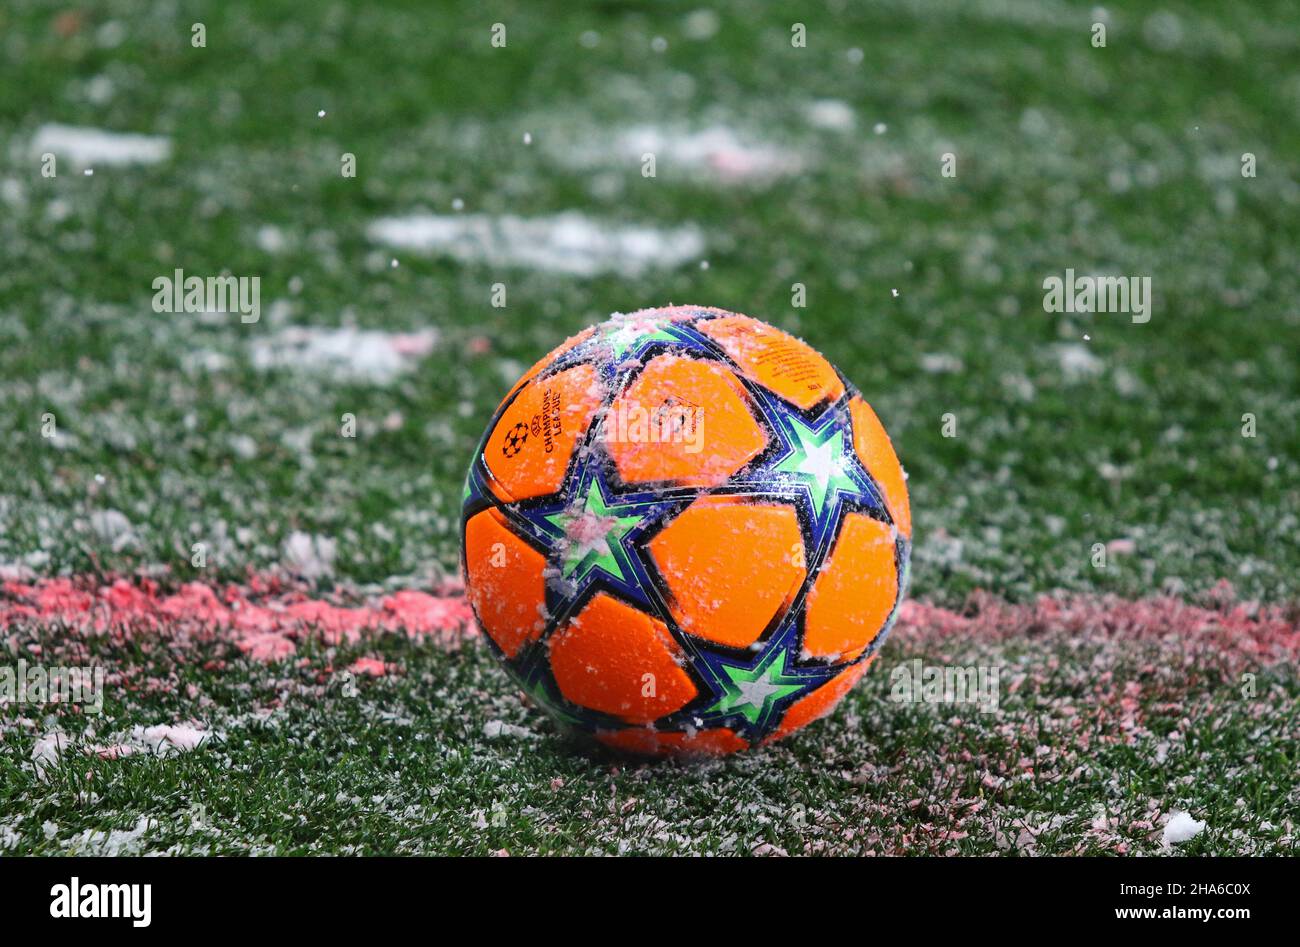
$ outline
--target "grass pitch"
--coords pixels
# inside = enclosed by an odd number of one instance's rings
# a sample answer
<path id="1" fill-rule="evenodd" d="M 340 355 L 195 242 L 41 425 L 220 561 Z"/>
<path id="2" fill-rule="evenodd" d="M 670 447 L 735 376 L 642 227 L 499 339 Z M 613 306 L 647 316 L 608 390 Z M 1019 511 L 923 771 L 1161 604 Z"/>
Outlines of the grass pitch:
<path id="1" fill-rule="evenodd" d="M 739 3 L 638 6 L 223 3 L 65 5 L 19 0 L 0 10 L 0 439 L 8 447 L 0 503 L 0 565 L 11 575 L 147 574 L 170 586 L 283 568 L 362 593 L 437 583 L 454 572 L 460 477 L 487 415 L 519 372 L 565 336 L 613 312 L 672 302 L 712 304 L 762 317 L 807 339 L 855 381 L 887 424 L 909 473 L 916 532 L 912 595 L 957 609 L 978 589 L 1017 604 L 1053 591 L 1205 600 L 1226 578 L 1242 601 L 1295 602 L 1300 548 L 1300 377 L 1297 7 L 1108 4 L 1106 48 L 1092 46 L 1092 8 L 1058 3 L 891 2 L 802 11 L 807 47 L 791 46 L 792 12 Z M 1062 632 L 1018 643 L 974 637 L 963 649 L 900 633 L 842 711 L 780 748 L 705 767 L 639 766 L 578 751 L 522 706 L 482 649 L 445 650 L 389 637 L 271 667 L 221 653 L 162 668 L 136 645 L 103 643 L 102 658 L 172 686 L 121 690 L 99 727 L 111 732 L 194 718 L 222 736 L 189 753 L 107 760 L 70 751 L 44 769 L 32 759 L 42 737 L 69 723 L 27 706 L 0 709 L 0 851 L 733 851 L 844 852 L 1159 851 L 1159 818 L 1185 808 L 1209 826 L 1182 850 L 1215 853 L 1295 850 L 1295 661 L 1180 664 L 1171 647 L 1111 640 L 1099 619 L 1096 637 Z M 937 659 L 1024 667 L 1029 683 L 992 716 L 955 717 L 886 701 L 892 664 Z M 1152 277 L 1152 319 L 1044 313 L 1042 281 L 1066 271 Z M 151 281 L 175 270 L 261 276 L 261 319 L 153 311 Z M 59 157 L 57 177 L 42 177 L 38 143 L 54 124 L 162 136 L 171 153 L 160 163 Z M 495 220 L 488 251 L 397 249 L 374 237 L 376 220 L 413 215 Z M 531 264 L 501 218 L 548 219 L 569 212 L 587 270 Z M 342 696 L 316 679 L 366 653 L 390 657 L 400 669 Z M 645 237 L 650 263 L 610 262 L 601 249 L 630 227 Z M 7 629 L 13 660 L 64 632 L 39 625 Z M 665 263 L 670 230 L 694 230 L 699 253 Z"/>

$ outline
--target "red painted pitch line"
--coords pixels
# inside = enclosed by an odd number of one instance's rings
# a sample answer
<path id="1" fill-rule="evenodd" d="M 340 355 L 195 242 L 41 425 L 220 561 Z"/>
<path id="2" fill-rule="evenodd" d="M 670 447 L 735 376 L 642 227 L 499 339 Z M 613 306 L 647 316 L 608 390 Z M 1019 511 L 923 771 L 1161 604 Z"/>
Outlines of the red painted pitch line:
<path id="1" fill-rule="evenodd" d="M 463 595 L 458 590 L 439 595 L 413 590 L 401 591 L 362 603 L 348 603 L 346 593 L 313 597 L 304 585 L 269 576 L 255 576 L 246 584 L 187 583 L 174 592 L 165 592 L 152 580 L 105 579 L 85 576 L 0 583 L 0 628 L 35 626 L 63 628 L 81 637 L 112 635 L 145 641 L 166 639 L 172 646 L 227 640 L 255 660 L 272 661 L 294 655 L 300 642 L 313 638 L 330 645 L 359 640 L 366 633 L 399 633 L 414 638 L 433 638 L 444 644 L 454 644 L 472 631 L 473 615 Z"/>
<path id="2" fill-rule="evenodd" d="M 459 588 L 435 593 L 408 590 L 361 601 L 345 590 L 323 595 L 284 577 L 256 575 L 243 584 L 188 583 L 169 593 L 152 580 L 87 576 L 0 581 L 0 633 L 28 627 L 62 628 L 75 637 L 115 636 L 182 649 L 188 644 L 227 641 L 255 660 L 271 661 L 292 656 L 302 642 L 313 639 L 329 644 L 358 641 L 366 633 L 400 634 L 453 647 L 476 631 L 471 610 Z M 950 644 L 957 638 L 985 642 L 1032 638 L 1049 633 L 1092 640 L 1149 641 L 1168 646 L 1213 648 L 1262 665 L 1300 659 L 1300 607 L 1237 602 L 1228 583 L 1220 583 L 1211 601 L 1202 606 L 1163 596 L 1132 600 L 1091 595 L 1043 596 L 1030 603 L 1009 603 L 987 594 L 975 595 L 960 612 L 909 599 L 903 604 L 894 635 Z"/>
<path id="3" fill-rule="evenodd" d="M 1008 603 L 984 592 L 972 596 L 960 613 L 915 601 L 904 602 L 895 634 L 917 634 L 929 641 L 950 641 L 963 638 L 992 642 L 1052 635 L 1082 642 L 1150 642 L 1165 650 L 1202 651 L 1249 665 L 1295 664 L 1300 657 L 1300 603 L 1268 604 L 1237 600 L 1232 585 L 1223 579 L 1201 605 L 1166 596 L 1128 600 L 1109 595 L 1074 594 L 1060 597 L 1041 596 L 1029 603 Z"/>

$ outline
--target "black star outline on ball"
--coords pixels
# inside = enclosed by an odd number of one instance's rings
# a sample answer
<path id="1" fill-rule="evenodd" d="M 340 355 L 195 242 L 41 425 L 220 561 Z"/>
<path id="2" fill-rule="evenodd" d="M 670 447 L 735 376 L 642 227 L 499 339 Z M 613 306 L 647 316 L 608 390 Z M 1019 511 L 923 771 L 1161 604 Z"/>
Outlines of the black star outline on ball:
<path id="1" fill-rule="evenodd" d="M 645 608 L 651 614 L 658 614 L 652 579 L 637 546 L 642 538 L 657 527 L 666 514 L 681 508 L 681 501 L 653 491 L 617 495 L 610 484 L 603 458 L 591 457 L 579 460 L 571 474 L 573 488 L 539 503 L 515 506 L 511 512 L 525 521 L 545 550 L 548 564 L 547 611 L 553 616 L 566 616 L 598 590 L 612 591 L 617 597 Z"/>
<path id="2" fill-rule="evenodd" d="M 756 649 L 717 649 L 695 639 L 688 644 L 695 658 L 691 663 L 706 687 L 689 706 L 671 716 L 666 725 L 674 728 L 688 726 L 700 729 L 729 728 L 752 744 L 756 744 L 776 729 L 792 705 L 833 679 L 850 665 L 802 664 L 798 662 L 799 638 L 797 616 L 787 616 L 772 637 Z"/>
<path id="3" fill-rule="evenodd" d="M 735 475 L 726 492 L 770 496 L 794 502 L 804 524 L 806 559 L 810 573 L 822 563 L 838 535 L 845 511 L 859 511 L 887 523 L 890 518 L 876 482 L 855 452 L 846 396 L 817 413 L 800 410 L 759 386 L 746 384 L 753 408 L 773 435 L 773 440 L 747 470 Z"/>

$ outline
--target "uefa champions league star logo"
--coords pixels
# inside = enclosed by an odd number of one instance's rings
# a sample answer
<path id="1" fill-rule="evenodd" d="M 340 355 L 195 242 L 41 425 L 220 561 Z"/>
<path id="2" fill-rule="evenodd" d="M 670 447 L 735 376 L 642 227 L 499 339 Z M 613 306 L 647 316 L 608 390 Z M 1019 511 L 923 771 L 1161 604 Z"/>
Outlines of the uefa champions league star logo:
<path id="1" fill-rule="evenodd" d="M 529 436 L 529 428 L 527 424 L 519 421 L 505 436 L 502 448 L 503 455 L 507 458 L 512 458 L 521 452 Z"/>

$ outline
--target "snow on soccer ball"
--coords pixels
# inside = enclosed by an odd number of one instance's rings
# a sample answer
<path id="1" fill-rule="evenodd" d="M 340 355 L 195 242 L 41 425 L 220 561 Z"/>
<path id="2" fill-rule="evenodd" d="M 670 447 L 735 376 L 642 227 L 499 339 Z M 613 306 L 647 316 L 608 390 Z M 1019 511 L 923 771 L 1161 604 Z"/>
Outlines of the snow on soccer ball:
<path id="1" fill-rule="evenodd" d="M 470 602 L 494 651 L 527 694 L 561 723 L 619 749 L 644 754 L 725 754 L 786 736 L 831 711 L 872 662 L 893 623 L 907 583 L 911 528 L 905 477 L 886 433 L 871 407 L 821 355 L 800 340 L 751 317 L 708 308 L 672 307 L 619 315 L 568 340 L 532 367 L 501 402 L 472 461 L 465 487 L 462 520 L 462 560 Z"/>

